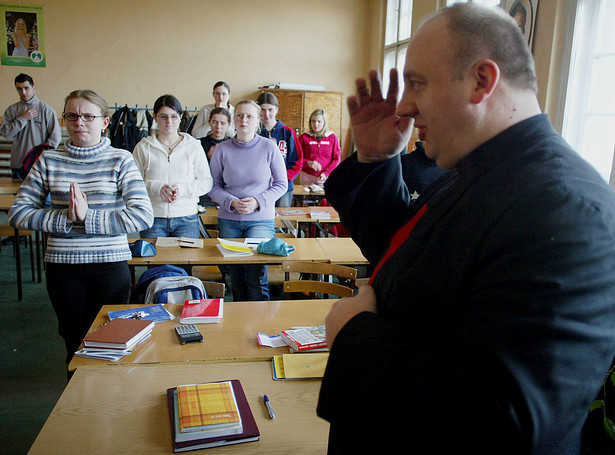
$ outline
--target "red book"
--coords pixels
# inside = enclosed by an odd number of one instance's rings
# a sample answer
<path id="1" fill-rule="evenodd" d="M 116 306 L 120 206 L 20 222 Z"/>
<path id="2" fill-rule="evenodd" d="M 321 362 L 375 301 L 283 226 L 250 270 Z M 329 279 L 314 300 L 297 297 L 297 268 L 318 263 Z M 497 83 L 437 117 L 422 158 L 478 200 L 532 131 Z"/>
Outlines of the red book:
<path id="1" fill-rule="evenodd" d="M 299 352 L 312 350 L 316 349 L 327 348 L 326 340 L 325 339 L 324 326 L 318 326 L 310 328 L 302 328 L 286 330 L 282 331 L 280 335 L 283 341 L 295 350 Z"/>
<path id="2" fill-rule="evenodd" d="M 212 299 L 200 299 L 186 300 L 183 307 L 180 319 L 180 322 L 184 324 L 205 323 L 218 323 L 223 316 L 223 298 L 214 298 Z"/>

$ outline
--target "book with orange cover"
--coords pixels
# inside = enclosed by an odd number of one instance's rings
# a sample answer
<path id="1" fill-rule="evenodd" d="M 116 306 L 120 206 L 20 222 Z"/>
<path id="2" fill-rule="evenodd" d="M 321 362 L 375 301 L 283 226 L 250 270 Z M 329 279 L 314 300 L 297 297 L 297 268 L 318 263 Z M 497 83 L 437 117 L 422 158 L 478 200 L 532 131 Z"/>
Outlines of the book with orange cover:
<path id="1" fill-rule="evenodd" d="M 119 349 L 126 349 L 134 345 L 137 341 L 146 336 L 151 332 L 155 324 L 154 321 L 142 319 L 127 319 L 117 318 L 108 322 L 108 323 L 84 338 L 84 346 L 89 347 L 103 347 Z"/>
<path id="2" fill-rule="evenodd" d="M 209 298 L 207 299 L 196 299 L 186 300 L 183 307 L 180 319 L 180 322 L 184 324 L 205 323 L 218 323 L 223 316 L 223 308 L 224 298 Z"/>
<path id="3" fill-rule="evenodd" d="M 249 405 L 244 391 L 239 380 L 235 379 L 228 381 L 222 383 L 230 383 L 242 424 L 242 429 L 239 433 L 220 436 L 213 436 L 206 431 L 202 431 L 182 432 L 179 425 L 179 410 L 177 394 L 177 387 L 167 389 L 167 401 L 171 423 L 172 437 L 174 452 L 180 452 L 221 446 L 256 441 L 260 439 L 260 433 Z"/>
<path id="4" fill-rule="evenodd" d="M 189 431 L 199 431 L 208 428 L 223 428 L 242 423 L 240 417 L 231 383 L 227 381 L 210 383 L 182 385 L 177 387 L 177 394 L 180 430 L 184 432 Z"/>

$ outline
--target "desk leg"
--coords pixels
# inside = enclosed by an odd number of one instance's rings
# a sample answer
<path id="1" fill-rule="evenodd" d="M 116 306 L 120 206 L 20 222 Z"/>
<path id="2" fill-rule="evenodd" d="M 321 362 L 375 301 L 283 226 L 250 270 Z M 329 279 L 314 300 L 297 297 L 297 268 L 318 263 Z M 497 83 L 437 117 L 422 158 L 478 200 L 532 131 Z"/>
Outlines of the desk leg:
<path id="1" fill-rule="evenodd" d="M 23 299 L 22 277 L 21 272 L 21 259 L 20 240 L 19 231 L 16 227 L 14 230 L 14 249 L 16 261 L 17 277 L 18 297 L 18 301 L 22 301 Z"/>
<path id="2" fill-rule="evenodd" d="M 136 284 L 136 274 L 135 270 L 136 268 L 134 265 L 130 265 L 129 263 L 129 267 L 131 278 L 131 289 L 135 289 L 134 288 Z"/>
<path id="3" fill-rule="evenodd" d="M 313 223 L 305 222 L 299 222 L 298 225 L 298 231 L 297 236 L 300 237 L 306 238 L 310 237 L 310 233 L 311 225 Z"/>
<path id="4" fill-rule="evenodd" d="M 322 222 L 324 223 L 317 222 L 318 226 L 323 234 L 324 238 L 329 237 L 331 230 L 334 226 L 334 225 L 335 224 L 331 223 Z"/>
<path id="5" fill-rule="evenodd" d="M 38 279 L 38 283 L 41 283 L 42 279 L 41 260 L 41 247 L 42 239 L 41 232 L 39 231 L 35 231 L 36 253 L 37 271 Z"/>
<path id="6" fill-rule="evenodd" d="M 33 247 L 34 249 L 32 238 L 32 234 L 29 235 L 27 241 L 30 252 L 30 263 L 31 269 L 32 281 L 35 282 L 36 280 L 35 273 L 34 254 Z"/>

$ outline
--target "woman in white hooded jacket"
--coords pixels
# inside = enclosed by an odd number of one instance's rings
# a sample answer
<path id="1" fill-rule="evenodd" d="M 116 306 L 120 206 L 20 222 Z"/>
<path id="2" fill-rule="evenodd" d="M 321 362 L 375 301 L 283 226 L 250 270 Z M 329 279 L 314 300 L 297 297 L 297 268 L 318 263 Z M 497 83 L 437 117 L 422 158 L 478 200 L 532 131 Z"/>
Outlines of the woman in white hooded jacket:
<path id="1" fill-rule="evenodd" d="M 157 99 L 154 105 L 154 118 L 158 125 L 158 133 L 142 139 L 136 146 L 133 152 L 134 158 L 145 183 L 153 207 L 155 219 L 152 227 L 140 233 L 141 238 L 174 237 L 199 238 L 198 207 L 199 196 L 209 193 L 213 182 L 206 156 L 201 145 L 200 141 L 185 133 L 178 132 L 182 109 L 179 101 L 173 95 L 163 95 Z"/>

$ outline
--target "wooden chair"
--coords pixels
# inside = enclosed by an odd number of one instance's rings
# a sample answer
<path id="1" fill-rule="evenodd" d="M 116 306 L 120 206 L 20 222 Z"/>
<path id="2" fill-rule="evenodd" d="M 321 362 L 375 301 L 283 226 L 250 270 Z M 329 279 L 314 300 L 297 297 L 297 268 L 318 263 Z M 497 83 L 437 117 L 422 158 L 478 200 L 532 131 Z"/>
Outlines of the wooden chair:
<path id="1" fill-rule="evenodd" d="M 319 263 L 296 261 L 286 261 L 282 263 L 282 270 L 285 274 L 285 280 L 283 284 L 284 293 L 288 295 L 292 293 L 302 293 L 304 299 L 306 293 L 309 298 L 318 298 L 321 293 L 323 298 L 329 298 L 329 294 L 339 297 L 350 297 L 354 295 L 357 272 L 356 268 L 327 263 Z M 291 272 L 300 273 L 299 279 L 295 280 L 290 280 L 290 276 Z M 337 283 L 333 282 L 333 277 L 337 278 Z M 320 277 L 326 277 L 326 280 L 321 280 Z"/>
<path id="2" fill-rule="evenodd" d="M 224 298 L 226 289 L 224 288 L 226 287 L 224 283 L 217 282 L 213 281 L 203 281 L 203 284 L 208 297 L 209 298 Z"/>

